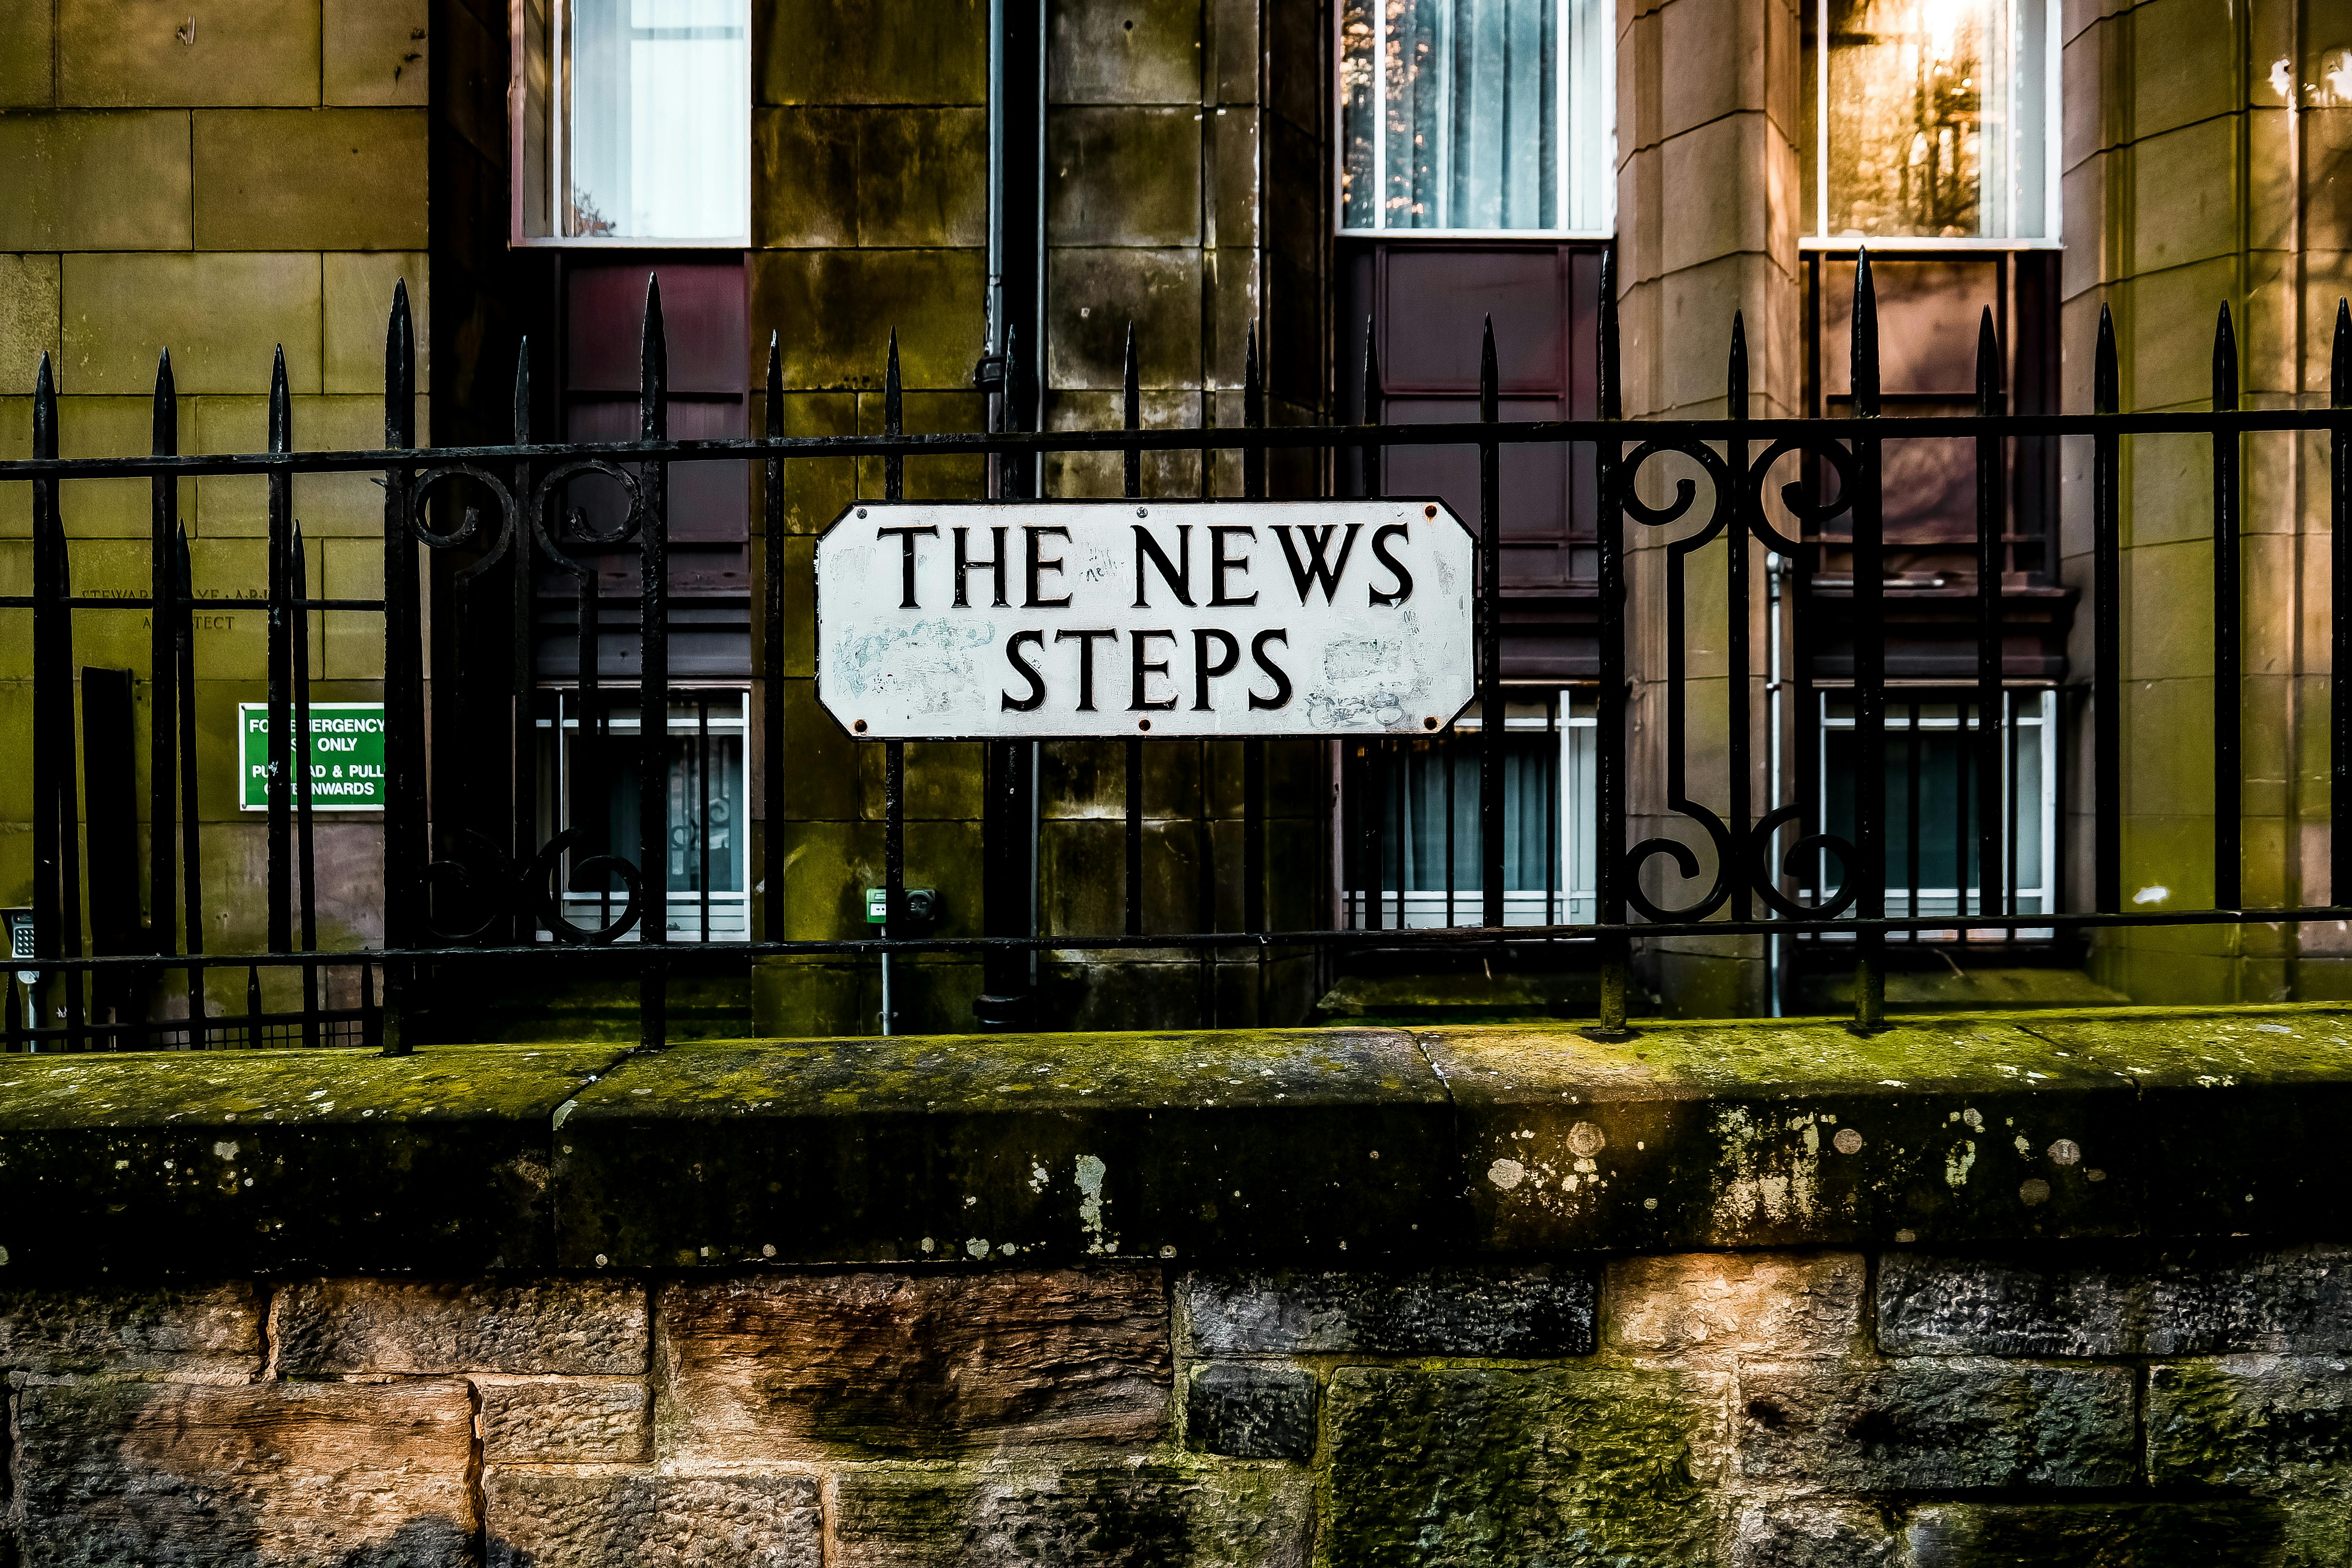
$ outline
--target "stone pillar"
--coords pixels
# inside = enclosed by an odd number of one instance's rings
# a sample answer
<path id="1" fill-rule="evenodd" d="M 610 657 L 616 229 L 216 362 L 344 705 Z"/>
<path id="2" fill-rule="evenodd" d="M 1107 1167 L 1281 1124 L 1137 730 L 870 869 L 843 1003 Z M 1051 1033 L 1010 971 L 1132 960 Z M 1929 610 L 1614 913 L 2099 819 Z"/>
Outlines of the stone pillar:
<path id="1" fill-rule="evenodd" d="M 1624 407 L 1627 417 L 1712 417 L 1725 414 L 1727 357 L 1735 312 L 1745 318 L 1752 417 L 1790 416 L 1801 411 L 1801 300 L 1797 245 L 1801 188 L 1795 142 L 1799 131 L 1800 21 L 1789 0 L 1625 0 L 1619 12 L 1618 259 Z M 1659 836 L 1690 844 L 1700 858 L 1700 879 L 1684 883 L 1663 857 L 1649 861 L 1640 885 L 1666 909 L 1696 901 L 1716 876 L 1716 858 L 1698 823 L 1667 811 L 1665 592 L 1668 542 L 1704 527 L 1713 491 L 1693 465 L 1667 457 L 1644 467 L 1643 495 L 1654 504 L 1672 498 L 1674 479 L 1688 475 L 1700 489 L 1691 516 L 1664 529 L 1628 521 L 1630 843 Z M 1686 568 L 1688 709 L 1685 735 L 1690 796 L 1720 814 L 1727 812 L 1726 543 L 1710 544 Z M 1678 1014 L 1701 1016 L 1761 1013 L 1769 1004 L 1761 939 L 1663 939 L 1645 944 L 1636 972 Z M 1764 553 L 1749 546 L 1751 798 L 1757 816 L 1769 809 L 1765 692 Z"/>
<path id="2" fill-rule="evenodd" d="M 2343 203 L 2329 177 L 2352 142 L 2352 118 L 2326 77 L 2340 40 L 2315 33 L 2296 6 L 2262 0 L 2218 32 L 2177 0 L 2156 0 L 2095 17 L 2067 12 L 2063 330 L 2066 411 L 2088 411 L 2099 308 L 2114 313 L 2124 410 L 2207 408 L 2216 312 L 2228 305 L 2239 349 L 2242 407 L 2326 406 L 2336 300 L 2347 289 Z M 2070 762 L 2069 865 L 2078 904 L 2089 889 L 2092 813 L 2123 810 L 2123 896 L 2127 909 L 2204 908 L 2212 896 L 2210 442 L 2167 436 L 2124 442 L 2121 462 L 2124 689 L 2122 801 L 2091 800 L 2087 726 Z M 2252 908 L 2328 902 L 2328 681 L 2330 616 L 2326 438 L 2265 433 L 2242 446 L 2242 900 Z M 2341 996 L 2352 984 L 2352 939 L 2328 927 L 2189 927 L 2104 933 L 2096 948 L 2097 977 L 2147 1003 Z M 2064 464 L 2064 571 L 2090 602 L 2090 442 L 2070 441 Z M 2088 673 L 2092 616 L 2078 616 L 2072 666 Z"/>

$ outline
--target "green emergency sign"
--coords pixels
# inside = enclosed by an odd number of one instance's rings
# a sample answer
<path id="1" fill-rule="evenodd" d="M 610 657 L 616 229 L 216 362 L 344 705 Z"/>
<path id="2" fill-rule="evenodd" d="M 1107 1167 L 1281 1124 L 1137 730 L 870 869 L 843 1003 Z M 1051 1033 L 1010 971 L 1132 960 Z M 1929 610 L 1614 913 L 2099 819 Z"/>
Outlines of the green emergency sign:
<path id="1" fill-rule="evenodd" d="M 309 756 L 310 803 L 314 811 L 380 810 L 385 805 L 384 744 L 384 709 L 382 703 L 314 702 L 310 704 Z M 248 811 L 267 811 L 269 787 L 268 704 L 239 703 L 239 808 Z"/>

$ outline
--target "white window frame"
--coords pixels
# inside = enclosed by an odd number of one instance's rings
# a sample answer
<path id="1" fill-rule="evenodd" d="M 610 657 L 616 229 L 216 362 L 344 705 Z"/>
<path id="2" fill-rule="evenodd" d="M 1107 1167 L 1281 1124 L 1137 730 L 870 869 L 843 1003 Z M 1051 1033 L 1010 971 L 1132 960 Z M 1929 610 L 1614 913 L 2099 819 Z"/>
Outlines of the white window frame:
<path id="1" fill-rule="evenodd" d="M 1547 241 L 1613 239 L 1614 232 L 1617 153 L 1613 12 L 1600 27 L 1601 102 L 1597 111 L 1604 144 L 1600 153 L 1609 220 L 1600 227 L 1500 228 L 1348 226 L 1346 223 L 1346 153 L 1343 88 L 1346 47 L 1344 4 L 1332 5 L 1334 136 L 1331 174 L 1335 233 L 1343 237 L 1422 240 Z M 1567 212 L 1573 161 L 1570 83 L 1572 68 L 1568 0 L 1561 0 L 1558 22 L 1561 37 L 1556 51 L 1555 132 L 1559 142 L 1557 211 Z M 1381 129 L 1373 140 L 1374 213 L 1384 219 L 1387 161 L 1387 83 L 1384 67 L 1389 36 L 1388 0 L 1368 0 L 1375 18 L 1372 68 L 1374 124 Z"/>
<path id="2" fill-rule="evenodd" d="M 2017 746 L 2031 729 L 2039 758 L 2038 798 L 2032 803 L 2039 820 L 2040 867 L 2029 868 L 2020 857 L 2014 900 L 2020 915 L 2053 912 L 2056 906 L 2058 868 L 2058 692 L 2053 688 L 2011 689 Z M 1852 731 L 1855 727 L 1853 712 L 1833 713 L 1831 700 L 1852 703 L 1851 688 L 1817 692 L 1821 719 L 1816 739 L 1821 821 L 1828 821 L 1830 777 L 1829 735 L 1832 731 Z M 1888 918 L 1927 918 L 1956 912 L 1957 889 L 1922 887 L 1918 891 L 1918 909 L 1910 908 L 1911 889 L 1890 881 L 1884 891 Z M 2054 928 L 1965 927 L 1965 939 L 1971 942 L 2045 941 L 2055 937 Z M 1921 715 L 1920 732 L 1960 728 L 1959 703 L 1973 697 L 1955 691 L 1938 700 L 1955 706 L 1953 714 Z M 1950 930 L 1891 934 L 1889 941 L 1946 942 L 1961 940 L 1964 922 L 1957 919 Z M 1909 714 L 1890 700 L 1885 725 L 1889 736 L 1908 732 Z M 1826 889 L 1835 872 L 1832 858 L 1825 850 L 1817 856 L 1813 885 Z M 2011 768 L 2003 765 L 2001 821 L 2010 821 Z M 1839 932 L 1832 922 L 1816 929 L 1816 934 L 1851 941 L 1852 931 Z M 1971 904 L 1979 900 L 1979 887 L 1966 889 Z"/>
<path id="3" fill-rule="evenodd" d="M 508 102 L 509 153 L 509 243 L 511 247 L 630 250 L 671 249 L 742 250 L 751 247 L 752 158 L 751 146 L 745 147 L 745 232 L 732 237 L 673 238 L 649 236 L 564 236 L 556 211 L 563 195 L 562 174 L 564 162 L 562 78 L 566 53 L 564 32 L 572 0 L 542 0 L 549 17 L 549 59 L 552 102 L 538 103 L 530 96 L 530 37 L 531 0 L 509 0 L 510 67 Z M 544 189 L 552 233 L 541 235 L 527 233 L 527 183 L 536 179 Z M 751 33 L 757 6 L 746 0 L 745 102 L 757 117 L 753 74 L 757 63 Z M 528 151 L 528 131 L 534 113 L 545 119 L 548 150 L 544 167 L 535 167 Z"/>
<path id="4" fill-rule="evenodd" d="M 703 697 L 736 699 L 737 706 L 731 715 L 712 711 L 709 731 L 714 740 L 723 735 L 741 737 L 740 763 L 735 771 L 736 800 L 742 804 L 742 816 L 734 832 L 741 887 L 735 890 L 667 891 L 668 942 L 700 943 L 702 907 L 709 905 L 712 943 L 749 942 L 751 879 L 750 819 L 751 793 L 750 689 L 740 685 L 671 685 L 669 730 L 673 747 L 698 740 L 698 714 L 679 708 Z M 551 823 L 547 837 L 572 827 L 571 745 L 558 742 L 543 754 L 541 777 L 551 795 L 542 797 L 542 810 Z M 568 866 L 559 869 L 561 914 L 574 925 L 592 930 L 603 922 L 605 900 L 596 895 L 571 891 Z M 534 724 L 543 742 L 554 739 L 559 725 L 565 741 L 578 732 L 577 688 L 555 688 L 556 716 L 538 716 Z M 632 745 L 640 730 L 639 711 L 633 706 L 635 694 L 624 687 L 603 694 L 614 710 L 605 732 Z M 640 876 L 667 875 L 666 846 L 658 868 L 639 867 Z M 641 942 L 642 921 L 618 939 L 622 943 Z M 535 934 L 541 942 L 553 941 L 552 932 L 541 926 Z"/>
<path id="5" fill-rule="evenodd" d="M 1559 883 L 1549 897 L 1556 918 L 1548 919 L 1546 889 L 1505 889 L 1505 926 L 1591 923 L 1597 919 L 1597 889 L 1574 874 L 1583 856 L 1597 854 L 1597 823 L 1592 817 L 1592 800 L 1579 796 L 1579 765 L 1596 763 L 1597 719 L 1589 692 L 1563 689 L 1558 693 L 1559 779 Z M 1383 866 L 1378 904 L 1385 929 L 1447 929 L 1446 896 L 1443 889 L 1389 889 Z M 1453 927 L 1480 926 L 1483 919 L 1483 893 L 1473 889 L 1455 891 Z M 1364 929 L 1374 900 L 1365 889 L 1349 891 L 1343 906 L 1353 929 Z M 1543 732 L 1552 721 L 1543 713 L 1506 715 L 1506 731 Z M 1475 735 L 1481 727 L 1475 715 L 1465 715 L 1454 725 L 1454 733 Z"/>
<path id="6" fill-rule="evenodd" d="M 2043 198 L 2045 235 L 2030 237 L 2016 237 L 2019 207 L 2014 184 L 2010 195 L 2010 237 L 1863 236 L 1829 234 L 1829 142 L 1827 108 L 1829 94 L 1829 0 L 1813 0 L 1817 55 L 1814 62 L 1815 121 L 1811 157 L 1815 178 L 1815 205 L 1799 239 L 1800 250 L 1852 251 L 1864 245 L 1873 251 L 2047 250 L 2063 249 L 2063 77 L 2062 0 L 2045 0 Z M 2012 36 L 2017 31 L 2017 0 L 2010 0 Z"/>

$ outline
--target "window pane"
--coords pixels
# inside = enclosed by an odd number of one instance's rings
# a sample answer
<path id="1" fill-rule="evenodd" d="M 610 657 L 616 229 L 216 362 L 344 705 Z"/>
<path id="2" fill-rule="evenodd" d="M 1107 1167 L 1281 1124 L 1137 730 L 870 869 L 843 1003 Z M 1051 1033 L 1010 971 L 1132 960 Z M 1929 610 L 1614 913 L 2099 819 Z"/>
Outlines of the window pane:
<path id="1" fill-rule="evenodd" d="M 1514 230 L 1599 229 L 1608 226 L 1613 182 L 1607 19 L 1599 0 L 1347 0 L 1340 12 L 1341 222 L 1346 228 Z"/>
<path id="2" fill-rule="evenodd" d="M 748 233 L 749 154 L 748 32 L 745 0 L 570 0 L 565 234 L 575 237 L 723 240 Z"/>
<path id="3" fill-rule="evenodd" d="M 1827 195 L 1820 218 L 1830 237 L 2033 237 L 2046 233 L 2046 15 L 2044 0 L 1828 0 L 1808 9 L 1805 79 L 1811 132 L 1823 139 L 1805 172 L 1811 198 L 1820 201 L 1819 179 L 1826 173 Z M 1828 21 L 1826 70 L 1820 55 L 1822 17 Z"/>

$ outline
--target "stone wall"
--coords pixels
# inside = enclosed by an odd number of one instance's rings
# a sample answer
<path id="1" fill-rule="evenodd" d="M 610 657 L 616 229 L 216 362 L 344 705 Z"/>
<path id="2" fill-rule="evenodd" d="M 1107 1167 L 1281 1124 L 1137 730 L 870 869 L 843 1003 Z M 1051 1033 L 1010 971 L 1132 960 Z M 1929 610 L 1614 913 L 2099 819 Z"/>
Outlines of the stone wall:
<path id="1" fill-rule="evenodd" d="M 1911 1565 L 2352 1563 L 2352 1247 L 1951 1255 L 1903 1250 L 1690 1253 L 1408 1272 L 1181 1271 L 1136 1263 L 1048 1269 L 412 1281 L 359 1278 L 144 1289 L 68 1288 L 0 1293 L 0 1365 L 8 1369 L 7 1531 L 26 1566 L 110 1563 L 614 1564 L 1377 1564 Z"/>
<path id="2" fill-rule="evenodd" d="M 184 453 L 262 449 L 274 351 L 284 351 L 298 449 L 373 447 L 382 443 L 383 329 L 395 282 L 405 279 L 427 342 L 427 0 L 191 0 L 186 4 L 19 0 L 0 18 L 0 453 L 30 456 L 32 389 L 42 353 L 54 363 L 63 457 L 145 454 L 159 353 L 171 352 Z M 206 942 L 215 950 L 263 946 L 264 908 L 245 894 L 261 866 L 263 826 L 234 800 L 235 702 L 265 697 L 266 617 L 236 601 L 263 594 L 267 489 L 258 478 L 183 480 L 178 496 L 198 598 L 220 600 L 194 620 Z M 382 592 L 382 491 L 364 475 L 299 476 L 293 485 L 314 595 L 375 599 Z M 146 595 L 151 486 L 140 479 L 65 485 L 59 501 L 79 595 Z M 380 932 L 381 847 L 373 820 L 320 821 L 320 945 L 353 945 Z M 379 694 L 383 645 L 373 616 L 324 614 L 310 630 L 314 700 L 372 700 Z M 139 811 L 145 813 L 147 618 L 131 609 L 75 616 L 76 664 L 138 670 Z M 30 642 L 12 613 L 0 655 L 0 752 L 20 747 L 30 710 Z M 30 486 L 0 486 L 0 575 L 19 594 L 29 580 Z M 0 904 L 30 903 L 29 806 L 11 795 L 0 833 Z M 264 977 L 266 1005 L 283 1006 L 299 981 L 291 972 Z M 243 1011 L 243 979 L 219 972 L 217 1003 Z M 333 976 L 331 1005 L 352 1005 L 355 977 Z"/>

